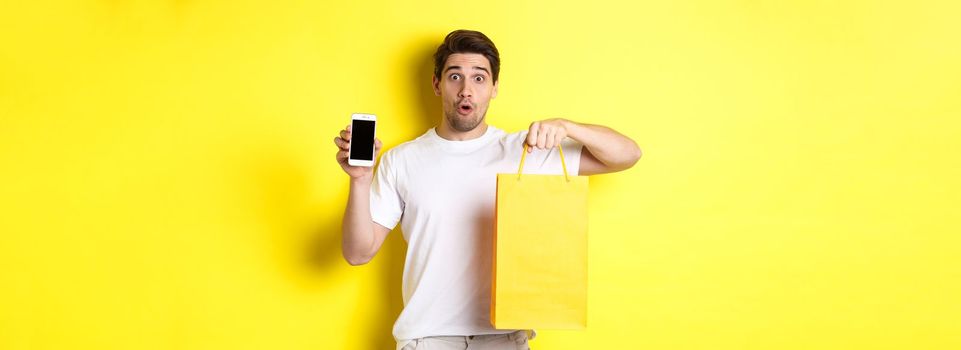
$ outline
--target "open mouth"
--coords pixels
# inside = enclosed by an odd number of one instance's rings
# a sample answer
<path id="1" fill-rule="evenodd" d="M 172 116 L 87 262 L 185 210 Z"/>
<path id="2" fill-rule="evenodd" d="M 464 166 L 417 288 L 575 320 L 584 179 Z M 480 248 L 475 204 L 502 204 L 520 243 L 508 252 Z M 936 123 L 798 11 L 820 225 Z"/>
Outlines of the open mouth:
<path id="1" fill-rule="evenodd" d="M 470 113 L 473 111 L 473 107 L 470 103 L 466 102 L 459 104 L 457 110 L 459 114 L 465 115 Z"/>

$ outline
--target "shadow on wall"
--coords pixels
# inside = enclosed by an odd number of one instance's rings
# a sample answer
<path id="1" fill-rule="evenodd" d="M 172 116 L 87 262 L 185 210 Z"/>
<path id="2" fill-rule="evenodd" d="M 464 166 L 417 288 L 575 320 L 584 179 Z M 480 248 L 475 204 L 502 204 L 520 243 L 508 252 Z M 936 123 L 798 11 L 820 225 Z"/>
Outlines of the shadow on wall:
<path id="1" fill-rule="evenodd" d="M 396 343 L 392 334 L 393 325 L 403 308 L 402 289 L 402 279 L 407 245 L 403 238 L 399 225 L 389 235 L 376 258 L 382 279 L 382 285 L 386 286 L 382 294 L 384 304 L 390 307 L 382 313 L 386 317 L 377 320 L 371 329 L 369 349 L 393 349 Z M 405 52 L 413 52 L 412 56 L 406 57 L 409 69 L 409 86 L 416 94 L 417 99 L 416 108 L 409 120 L 404 122 L 416 125 L 414 135 L 405 135 L 407 140 L 416 138 L 439 122 L 442 111 L 440 97 L 434 95 L 431 83 L 433 72 L 433 54 L 446 33 L 439 33 L 434 36 L 420 38 L 411 41 L 412 49 Z"/>
<path id="2" fill-rule="evenodd" d="M 323 278 L 339 267 L 348 266 L 341 253 L 343 211 L 346 203 L 308 203 L 305 194 L 311 192 L 314 182 L 309 177 L 306 169 L 300 166 L 297 159 L 285 157 L 285 150 L 262 150 L 255 171 L 256 185 L 243 187 L 260 189 L 257 195 L 263 221 L 271 225 L 265 229 L 271 234 L 270 241 L 274 243 L 270 249 L 281 272 L 300 288 L 310 293 L 329 288 L 330 279 Z M 392 349 L 396 344 L 392 334 L 393 325 L 403 308 L 402 279 L 407 245 L 398 226 L 389 235 L 371 263 L 357 269 L 374 269 L 382 288 L 378 305 L 386 306 L 385 310 L 376 310 L 368 316 L 350 317 L 353 322 L 364 322 L 368 328 L 359 344 L 364 349 Z M 444 33 L 411 41 L 412 49 L 403 51 L 412 55 L 402 58 L 409 68 L 409 85 L 416 93 L 416 108 L 399 122 L 415 126 L 416 135 L 401 135 L 405 141 L 419 136 L 438 122 L 442 113 L 440 98 L 434 95 L 431 85 L 433 70 L 432 56 Z M 333 181 L 342 183 L 335 198 L 347 200 L 346 176 L 337 168 L 337 174 L 325 174 Z M 321 208 L 341 208 L 333 211 L 326 211 Z M 251 159 L 250 154 L 245 154 L 246 163 Z M 358 299 L 358 303 L 369 302 Z M 389 148 L 397 145 L 384 145 Z"/>
<path id="3" fill-rule="evenodd" d="M 300 160 L 289 156 L 290 152 L 282 149 L 259 149 L 262 154 L 256 155 L 245 153 L 243 162 L 253 161 L 248 167 L 252 166 L 255 184 L 237 187 L 257 190 L 253 197 L 258 205 L 257 211 L 261 216 L 258 221 L 265 225 L 264 231 L 270 235 L 268 248 L 274 261 L 278 263 L 277 267 L 287 280 L 293 282 L 301 289 L 310 292 L 326 289 L 329 285 L 329 280 L 314 277 L 329 275 L 338 264 L 347 264 L 342 257 L 340 237 L 341 218 L 337 213 L 324 211 L 318 207 L 321 203 L 310 203 L 306 194 L 311 193 L 316 183 L 310 177 L 306 168 L 299 164 Z M 338 198 L 346 198 L 347 188 L 343 188 Z M 319 217 L 317 213 L 325 213 Z"/>
<path id="4" fill-rule="evenodd" d="M 259 218 L 255 221 L 263 225 L 262 230 L 268 235 L 265 247 L 278 276 L 301 292 L 316 296 L 332 288 L 332 283 L 342 283 L 328 277 L 340 269 L 347 269 L 352 273 L 373 273 L 372 277 L 381 278 L 378 300 L 372 301 L 367 298 L 356 298 L 357 307 L 353 310 L 371 310 L 372 312 L 342 315 L 345 322 L 355 323 L 352 327 L 367 328 L 362 337 L 348 340 L 348 344 L 356 345 L 360 349 L 394 349 L 392 326 L 403 307 L 401 284 L 406 246 L 399 229 L 391 232 L 375 259 L 368 266 L 350 267 L 342 255 L 342 220 L 348 191 L 347 176 L 337 167 L 337 172 L 323 175 L 325 179 L 318 181 L 313 180 L 297 158 L 289 157 L 290 152 L 282 149 L 262 150 L 263 154 L 252 157 L 246 153 L 241 166 L 253 175 L 251 184 L 238 184 L 237 189 L 251 191 Z M 342 183 L 344 186 L 332 186 L 331 190 L 339 193 L 329 196 L 343 202 L 311 202 L 307 194 L 316 191 L 319 183 Z M 317 310 L 320 318 L 329 313 L 324 310 Z M 342 309 L 338 304 L 335 309 Z"/>
<path id="5" fill-rule="evenodd" d="M 411 88 L 417 93 L 418 101 L 418 110 L 414 112 L 419 114 L 422 128 L 418 128 L 421 133 L 434 126 L 441 121 L 442 113 L 442 105 L 441 98 L 435 95 L 432 86 L 432 79 L 434 72 L 433 56 L 443 38 L 446 33 L 438 33 L 437 37 L 426 37 L 418 41 L 414 45 L 416 50 L 411 50 L 415 53 L 410 62 L 410 80 Z"/>

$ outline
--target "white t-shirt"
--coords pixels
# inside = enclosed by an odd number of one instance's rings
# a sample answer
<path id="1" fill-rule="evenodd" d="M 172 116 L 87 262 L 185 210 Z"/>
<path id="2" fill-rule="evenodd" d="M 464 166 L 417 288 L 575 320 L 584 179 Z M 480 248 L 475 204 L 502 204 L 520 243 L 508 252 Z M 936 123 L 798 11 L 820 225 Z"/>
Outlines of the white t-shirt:
<path id="1" fill-rule="evenodd" d="M 440 138 L 432 128 L 417 139 L 403 143 L 386 152 L 382 157 L 371 187 L 370 206 L 373 221 L 391 230 L 400 222 L 404 239 L 408 242 L 403 279 L 402 293 L 405 307 L 394 325 L 393 334 L 400 348 L 409 340 L 429 336 L 499 334 L 516 331 L 493 329 L 490 320 L 490 295 L 492 267 L 492 246 L 497 173 L 517 173 L 527 130 L 510 134 L 489 125 L 483 136 L 468 141 L 453 141 Z M 550 150 L 536 150 L 526 156 L 524 174 L 563 174 L 559 153 L 556 147 Z M 572 176 L 578 173 L 582 144 L 567 138 L 562 145 L 568 170 Z"/>

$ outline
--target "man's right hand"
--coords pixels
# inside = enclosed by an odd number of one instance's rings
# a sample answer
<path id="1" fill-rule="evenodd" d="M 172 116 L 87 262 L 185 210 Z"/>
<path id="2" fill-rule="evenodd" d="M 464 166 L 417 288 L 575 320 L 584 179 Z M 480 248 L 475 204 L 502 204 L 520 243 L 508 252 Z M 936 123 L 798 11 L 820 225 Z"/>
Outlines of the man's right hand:
<path id="1" fill-rule="evenodd" d="M 371 180 L 373 173 L 373 167 L 352 166 L 348 164 L 348 160 L 351 134 L 351 128 L 349 124 L 345 129 L 340 131 L 340 135 L 334 138 L 334 142 L 338 149 L 336 156 L 337 161 L 345 172 L 353 179 L 367 178 Z M 376 159 L 382 144 L 380 140 L 375 138 L 375 144 L 374 159 Z"/>

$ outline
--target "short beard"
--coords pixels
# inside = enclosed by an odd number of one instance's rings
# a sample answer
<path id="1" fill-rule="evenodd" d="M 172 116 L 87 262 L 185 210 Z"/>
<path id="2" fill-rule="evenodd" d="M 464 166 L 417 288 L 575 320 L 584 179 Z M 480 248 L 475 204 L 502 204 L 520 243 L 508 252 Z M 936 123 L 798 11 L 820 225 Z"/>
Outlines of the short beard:
<path id="1" fill-rule="evenodd" d="M 445 113 L 446 118 L 449 126 L 455 130 L 459 132 L 468 132 L 473 130 L 484 120 L 484 116 L 476 117 L 477 114 L 475 109 L 475 119 L 471 120 L 467 120 L 460 118 L 456 111 L 450 111 Z"/>

